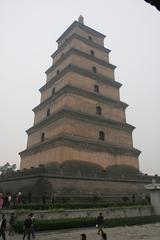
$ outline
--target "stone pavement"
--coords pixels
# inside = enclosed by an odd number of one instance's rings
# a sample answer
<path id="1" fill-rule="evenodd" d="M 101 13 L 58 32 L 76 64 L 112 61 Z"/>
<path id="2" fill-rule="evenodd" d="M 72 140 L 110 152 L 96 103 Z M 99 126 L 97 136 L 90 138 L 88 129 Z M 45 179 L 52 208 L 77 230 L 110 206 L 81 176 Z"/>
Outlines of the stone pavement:
<path id="1" fill-rule="evenodd" d="M 129 226 L 123 227 L 119 227 L 104 229 L 105 232 L 107 232 L 108 240 L 160 240 L 160 223 L 155 223 L 157 224 L 149 224 L 138 226 L 133 226 L 127 227 Z M 94 228 L 82 228 L 80 229 L 74 229 L 45 232 L 37 233 L 36 235 L 36 239 L 39 240 L 80 240 L 80 234 L 85 232 L 87 236 L 87 240 L 101 240 L 101 237 L 97 235 L 96 230 L 98 229 Z M 7 240 L 22 240 L 22 235 L 16 235 L 13 237 L 8 237 L 7 235 Z"/>

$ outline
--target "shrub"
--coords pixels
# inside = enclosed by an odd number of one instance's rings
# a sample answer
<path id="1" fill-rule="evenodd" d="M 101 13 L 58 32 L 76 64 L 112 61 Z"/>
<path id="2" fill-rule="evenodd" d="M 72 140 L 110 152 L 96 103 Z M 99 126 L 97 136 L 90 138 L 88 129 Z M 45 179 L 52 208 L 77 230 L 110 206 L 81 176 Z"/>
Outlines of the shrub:
<path id="1" fill-rule="evenodd" d="M 59 229 L 76 228 L 87 227 L 91 227 L 95 226 L 96 222 L 96 220 L 95 218 L 91 218 L 85 217 L 87 218 L 79 218 L 67 219 L 47 220 L 38 220 L 36 221 L 35 226 L 36 231 L 56 230 Z M 104 225 L 106 227 L 112 227 L 123 226 L 140 225 L 144 224 L 160 222 L 160 216 L 148 216 L 146 217 L 140 217 L 128 218 L 108 219 L 105 220 Z M 22 233 L 23 231 L 23 222 L 17 222 L 14 228 L 15 231 L 19 233 Z"/>
<path id="2" fill-rule="evenodd" d="M 102 208 L 115 207 L 132 206 L 146 206 L 147 204 L 146 202 L 142 202 L 134 203 L 134 204 L 130 202 L 122 203 L 118 203 L 94 202 L 88 202 L 84 203 L 64 203 L 46 204 L 45 205 L 39 204 L 25 204 L 17 205 L 11 208 L 14 209 L 22 209 L 39 210 L 56 209 L 79 209 L 96 208 Z"/>
<path id="3" fill-rule="evenodd" d="M 48 220 L 37 220 L 35 224 L 35 227 L 36 231 L 54 230 L 61 229 L 73 228 L 88 227 L 94 226 L 96 223 L 96 219 L 94 218 L 75 218 L 73 219 L 66 219 Z M 14 229 L 16 232 L 21 233 L 23 232 L 23 222 L 20 222 L 20 221 L 16 223 Z"/>

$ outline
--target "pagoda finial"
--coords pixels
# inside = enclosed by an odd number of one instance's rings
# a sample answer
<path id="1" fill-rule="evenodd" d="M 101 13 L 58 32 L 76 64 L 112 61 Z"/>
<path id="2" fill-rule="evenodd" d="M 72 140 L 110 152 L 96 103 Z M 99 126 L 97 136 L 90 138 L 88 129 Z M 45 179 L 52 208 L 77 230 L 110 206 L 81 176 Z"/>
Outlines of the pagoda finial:
<path id="1" fill-rule="evenodd" d="M 82 24 L 84 24 L 84 19 L 82 15 L 80 15 L 78 19 L 78 21 Z"/>

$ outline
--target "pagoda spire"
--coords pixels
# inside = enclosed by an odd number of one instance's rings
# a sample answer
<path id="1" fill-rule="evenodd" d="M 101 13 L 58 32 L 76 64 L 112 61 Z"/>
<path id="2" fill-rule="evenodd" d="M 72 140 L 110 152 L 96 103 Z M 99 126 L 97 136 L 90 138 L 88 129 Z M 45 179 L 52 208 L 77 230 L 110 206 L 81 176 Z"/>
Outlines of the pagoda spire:
<path id="1" fill-rule="evenodd" d="M 82 24 L 84 24 L 84 18 L 81 14 L 78 19 L 78 21 Z"/>

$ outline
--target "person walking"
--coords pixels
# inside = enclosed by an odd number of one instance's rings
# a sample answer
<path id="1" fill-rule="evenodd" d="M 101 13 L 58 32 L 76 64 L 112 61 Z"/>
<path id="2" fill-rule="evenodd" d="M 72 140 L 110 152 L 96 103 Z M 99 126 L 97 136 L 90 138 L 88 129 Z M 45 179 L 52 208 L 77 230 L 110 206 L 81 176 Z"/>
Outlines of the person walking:
<path id="1" fill-rule="evenodd" d="M 2 239 L 5 240 L 6 240 L 5 234 L 6 226 L 6 221 L 5 216 L 6 215 L 2 214 L 2 217 L 0 221 L 0 238 L 2 235 Z"/>
<path id="2" fill-rule="evenodd" d="M 9 231 L 8 235 L 10 236 L 14 236 L 14 226 L 16 222 L 16 218 L 15 213 L 12 213 L 9 220 Z"/>
<path id="3" fill-rule="evenodd" d="M 22 204 L 22 193 L 20 192 L 18 192 L 17 201 L 18 204 Z"/>
<path id="4" fill-rule="evenodd" d="M 35 237 L 35 218 L 33 213 L 30 214 L 32 222 L 31 229 L 31 233 L 33 240 Z"/>
<path id="5" fill-rule="evenodd" d="M 101 212 L 100 212 L 97 218 L 96 224 L 98 228 L 97 234 L 99 235 L 101 233 L 99 232 L 103 230 L 102 229 L 104 222 L 104 218 Z"/>
<path id="6" fill-rule="evenodd" d="M 25 219 L 24 224 L 24 231 L 23 240 L 25 239 L 26 235 L 27 235 L 28 240 L 30 240 L 31 230 L 32 222 L 31 217 L 29 214 L 28 217 Z"/>

